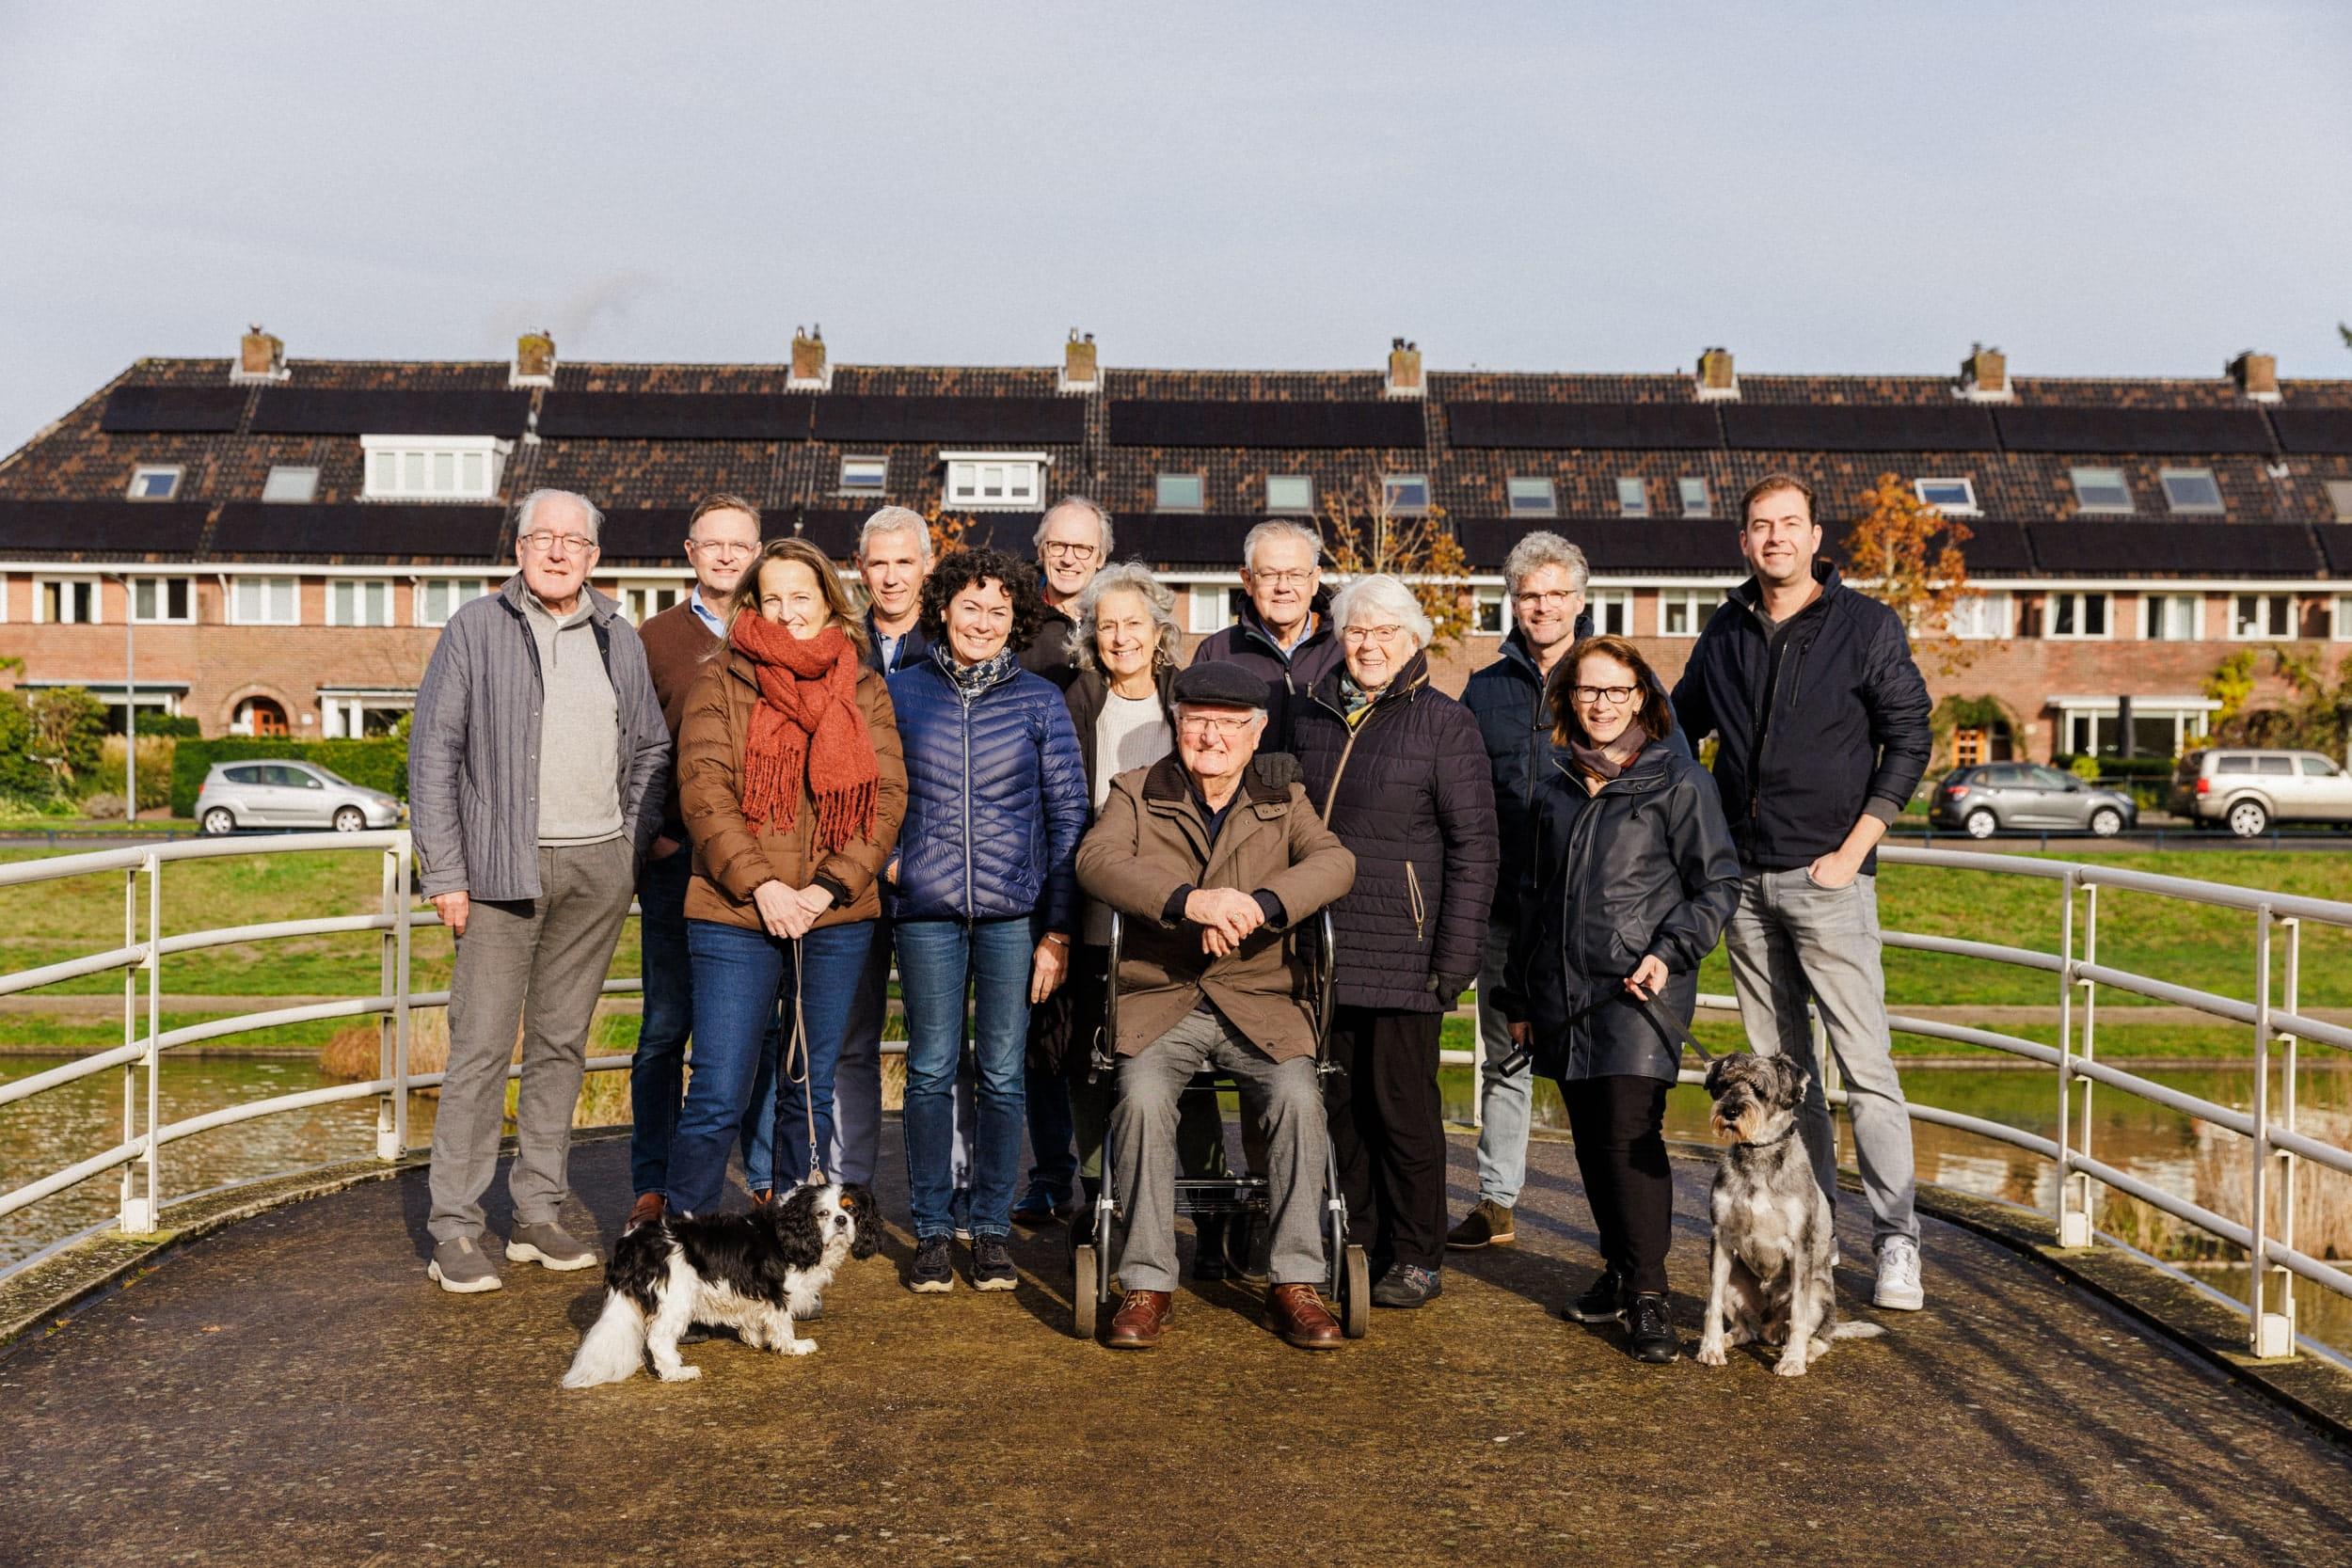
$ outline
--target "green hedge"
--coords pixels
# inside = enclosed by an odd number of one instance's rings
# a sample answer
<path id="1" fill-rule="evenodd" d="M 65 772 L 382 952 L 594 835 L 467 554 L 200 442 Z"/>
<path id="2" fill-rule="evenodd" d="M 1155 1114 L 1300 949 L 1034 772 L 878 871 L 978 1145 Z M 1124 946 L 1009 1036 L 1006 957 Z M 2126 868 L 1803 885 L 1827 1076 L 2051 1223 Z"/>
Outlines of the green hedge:
<path id="1" fill-rule="evenodd" d="M 255 759 L 297 759 L 326 767 L 357 784 L 385 791 L 404 800 L 406 797 L 407 753 L 405 742 L 390 738 L 312 740 L 243 736 L 206 740 L 177 740 L 169 804 L 175 816 L 191 816 L 203 781 L 214 763 Z"/>
<path id="2" fill-rule="evenodd" d="M 2175 771 L 2176 760 L 2169 756 L 2136 756 L 2128 759 L 2110 753 L 2090 757 L 2100 777 L 2108 780 L 2139 779 L 2169 781 Z M 2053 757 L 2053 765 L 2061 770 L 2073 770 L 2078 753 L 2060 753 Z"/>

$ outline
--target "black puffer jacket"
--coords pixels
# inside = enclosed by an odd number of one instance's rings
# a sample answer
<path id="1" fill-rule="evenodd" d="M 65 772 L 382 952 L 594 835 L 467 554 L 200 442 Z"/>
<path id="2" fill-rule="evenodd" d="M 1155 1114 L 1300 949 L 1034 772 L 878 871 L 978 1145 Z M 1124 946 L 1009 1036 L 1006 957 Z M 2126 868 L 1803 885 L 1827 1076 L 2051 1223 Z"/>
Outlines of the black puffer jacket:
<path id="1" fill-rule="evenodd" d="M 1662 1004 L 1687 1026 L 1695 1007 L 1698 965 L 1715 944 L 1738 900 L 1740 872 L 1713 783 L 1691 758 L 1653 742 L 1596 795 L 1568 765 L 1558 765 L 1537 801 L 1533 849 L 1519 879 L 1522 920 L 1515 934 L 1498 1006 L 1507 1019 L 1532 1022 L 1537 1072 L 1559 1079 L 1631 1075 L 1673 1081 L 1680 1054 L 1621 986 L 1645 956 L 1657 956 L 1669 971 Z"/>
<path id="2" fill-rule="evenodd" d="M 1253 605 L 1246 603 L 1237 623 L 1206 638 L 1196 650 L 1193 664 L 1222 660 L 1239 665 L 1268 681 L 1269 718 L 1261 750 L 1293 750 L 1295 724 L 1311 689 L 1343 664 L 1343 651 L 1329 618 L 1331 596 L 1327 590 L 1319 590 L 1311 603 L 1314 627 L 1285 658 Z"/>
<path id="3" fill-rule="evenodd" d="M 1311 801 L 1357 859 L 1354 889 L 1331 907 L 1339 953 L 1334 993 L 1342 1005 L 1420 1012 L 1447 1011 L 1480 964 L 1499 863 L 1493 791 L 1475 721 L 1464 706 L 1428 685 L 1426 655 L 1417 655 L 1351 728 L 1339 692 L 1343 668 L 1326 675 L 1300 706 L 1294 726 L 1294 744 Z M 1430 987 L 1433 974 L 1444 976 L 1444 995 Z"/>

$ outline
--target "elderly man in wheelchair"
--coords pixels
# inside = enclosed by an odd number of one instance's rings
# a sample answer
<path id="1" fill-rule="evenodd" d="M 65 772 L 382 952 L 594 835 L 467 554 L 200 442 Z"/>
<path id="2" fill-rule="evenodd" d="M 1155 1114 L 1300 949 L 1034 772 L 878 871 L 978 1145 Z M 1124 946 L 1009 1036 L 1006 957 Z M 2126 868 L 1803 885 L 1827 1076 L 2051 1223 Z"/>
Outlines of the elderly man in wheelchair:
<path id="1" fill-rule="evenodd" d="M 1319 1075 L 1321 1030 L 1311 963 L 1296 934 L 1353 884 L 1355 858 L 1318 819 L 1287 753 L 1256 754 L 1267 720 L 1267 683 L 1238 666 L 1215 662 L 1188 668 L 1173 679 L 1176 752 L 1152 766 L 1119 774 L 1076 858 L 1080 884 L 1121 917 L 1105 1042 L 1118 1057 L 1116 1103 L 1109 1123 L 1104 1243 L 1115 1242 L 1122 1298 L 1104 1343 L 1116 1348 L 1151 1348 L 1166 1332 L 1176 1277 L 1177 1100 L 1200 1071 L 1230 1078 L 1263 1138 L 1263 1176 L 1270 1219 L 1267 1310 L 1271 1326 L 1294 1346 L 1336 1349 L 1343 1332 L 1317 1291 L 1328 1276 L 1322 1210 L 1331 1172 Z M 1082 1257 L 1077 1294 L 1107 1293 Z M 1081 1333 L 1090 1330 L 1092 1301 L 1079 1306 Z"/>

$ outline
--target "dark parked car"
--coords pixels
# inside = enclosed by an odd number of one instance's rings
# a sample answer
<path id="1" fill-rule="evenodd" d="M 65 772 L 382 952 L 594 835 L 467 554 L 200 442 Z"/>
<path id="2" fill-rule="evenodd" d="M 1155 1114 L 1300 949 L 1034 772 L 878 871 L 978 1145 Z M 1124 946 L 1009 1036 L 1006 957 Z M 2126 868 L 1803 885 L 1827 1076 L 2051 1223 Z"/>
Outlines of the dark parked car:
<path id="1" fill-rule="evenodd" d="M 2091 784 L 2040 763 L 2004 762 L 1955 768 L 1937 783 L 1931 804 L 1931 821 L 1937 827 L 1958 829 L 1979 840 L 2004 831 L 2075 831 L 2109 837 L 2137 824 L 2137 804 L 2127 793 Z"/>

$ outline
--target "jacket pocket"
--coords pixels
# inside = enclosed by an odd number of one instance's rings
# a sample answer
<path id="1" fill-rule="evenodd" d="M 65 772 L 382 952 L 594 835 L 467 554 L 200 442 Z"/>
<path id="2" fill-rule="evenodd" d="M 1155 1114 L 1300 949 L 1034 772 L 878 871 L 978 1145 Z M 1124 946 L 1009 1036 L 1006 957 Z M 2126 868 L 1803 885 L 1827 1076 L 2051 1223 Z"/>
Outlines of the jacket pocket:
<path id="1" fill-rule="evenodd" d="M 1427 911 L 1415 865 L 1409 859 L 1405 867 L 1408 906 L 1413 922 L 1417 943 L 1426 941 L 1425 930 Z"/>

